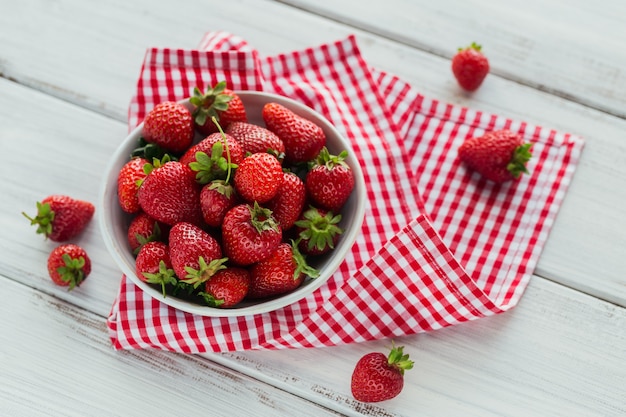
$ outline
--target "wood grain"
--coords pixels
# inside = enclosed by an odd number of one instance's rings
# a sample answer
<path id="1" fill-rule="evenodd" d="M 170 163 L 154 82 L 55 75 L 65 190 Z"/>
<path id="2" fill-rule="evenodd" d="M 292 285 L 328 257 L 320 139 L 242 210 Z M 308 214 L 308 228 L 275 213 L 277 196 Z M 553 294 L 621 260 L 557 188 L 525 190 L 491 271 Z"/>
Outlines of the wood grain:
<path id="1" fill-rule="evenodd" d="M 561 0 L 549 1 L 534 0 L 522 2 L 506 1 L 494 3 L 488 0 L 446 1 L 444 5 L 424 0 L 393 0 L 385 2 L 373 2 L 364 7 L 357 0 L 341 0 L 330 3 L 311 0 L 282 0 L 282 2 L 445 58 L 450 59 L 458 47 L 464 47 L 475 41 L 481 44 L 490 58 L 491 73 L 515 82 L 568 99 L 622 118 L 626 117 L 626 75 L 622 70 L 626 64 L 626 54 L 619 45 L 626 35 L 623 19 L 626 14 L 626 8 L 621 2 L 602 0 L 592 3 L 582 0 L 571 1 Z"/>
<path id="2" fill-rule="evenodd" d="M 253 405 L 254 415 L 274 417 L 280 415 L 328 416 L 337 414 L 272 386 L 233 371 L 197 356 L 151 351 L 116 352 L 111 347 L 102 318 L 55 297 L 47 296 L 0 275 L 3 294 L 12 294 L 0 303 L 0 312 L 5 319 L 0 322 L 0 331 L 4 341 L 0 350 L 0 415 L 16 417 L 23 416 L 130 416 L 134 415 L 163 416 L 249 415 Z"/>
<path id="3" fill-rule="evenodd" d="M 350 370 L 359 358 L 370 351 L 388 352 L 389 341 L 310 350 L 234 353 L 208 357 L 226 366 L 266 381 L 345 414 L 412 416 L 568 416 L 620 416 L 626 414 L 626 369 L 623 364 L 626 352 L 626 310 L 540 279 L 533 279 L 519 307 L 505 314 L 429 333 L 397 339 L 395 345 L 403 345 L 416 364 L 414 369 L 406 372 L 404 391 L 394 400 L 379 404 L 364 405 L 354 400 L 350 393 Z"/>
<path id="4" fill-rule="evenodd" d="M 537 269 L 541 276 L 626 307 L 626 287 L 621 271 L 626 270 L 625 243 L 626 218 L 621 213 L 626 197 L 626 173 L 621 162 L 626 156 L 626 144 L 622 139 L 626 121 L 581 104 L 550 95 L 493 74 L 475 95 L 461 93 L 450 75 L 448 59 L 429 53 L 434 47 L 417 49 L 402 39 L 391 40 L 365 32 L 335 21 L 317 17 L 293 7 L 274 2 L 241 1 L 224 3 L 212 11 L 214 19 L 221 22 L 221 28 L 211 27 L 200 14 L 181 14 L 177 5 L 168 2 L 150 3 L 139 1 L 128 4 L 118 1 L 107 2 L 97 9 L 88 7 L 75 0 L 62 0 L 52 3 L 41 0 L 28 0 L 5 7 L 10 13 L 0 15 L 0 38 L 3 48 L 0 58 L 0 74 L 19 83 L 121 121 L 125 120 L 127 108 L 145 49 L 150 45 L 194 48 L 205 31 L 224 30 L 243 36 L 263 54 L 272 54 L 335 40 L 356 32 L 363 55 L 372 65 L 399 75 L 427 95 L 443 100 L 574 133 L 584 137 L 587 143 L 578 172 Z M 370 22 L 369 8 L 363 8 L 350 19 L 362 19 L 360 27 L 380 33 L 369 26 L 384 26 L 384 20 Z M 337 19 L 351 2 L 338 2 L 332 9 L 332 18 Z M 324 6 L 314 6 L 301 2 L 293 4 L 313 9 L 318 13 L 331 14 Z M 117 124 L 108 141 L 121 140 L 124 130 Z M 428 19 L 445 20 L 452 17 L 434 12 Z M 448 28 L 449 37 L 465 29 L 461 26 Z M 308 29 L 284 36 L 294 25 Z M 542 68 L 547 77 L 559 69 L 552 66 Z M 34 10 L 26 22 L 19 18 Z M 600 82 L 600 77 L 590 77 L 587 82 Z M 60 135 L 65 126 L 62 122 L 56 130 Z M 244 10 L 255 10 L 254 18 L 247 14 Z M 27 109 L 18 111 L 26 119 Z M 499 11 L 484 7 L 485 13 Z M 403 33 L 414 34 L 405 27 Z M 3 132 L 11 138 L 11 131 Z"/>
<path id="5" fill-rule="evenodd" d="M 459 416 L 617 416 L 626 414 L 625 390 L 626 382 L 626 312 L 625 249 L 626 155 L 624 108 L 624 52 L 607 33 L 623 34 L 621 2 L 525 2 L 523 11 L 511 2 L 492 4 L 482 0 L 438 2 L 392 0 L 382 3 L 335 2 L 244 0 L 210 3 L 194 0 L 167 2 L 114 0 L 94 5 L 76 0 L 0 0 L 0 152 L 6 157 L 0 165 L 0 283 L 3 289 L 0 355 L 0 415 L 208 415 L 207 406 L 224 413 L 234 406 L 238 414 L 278 415 Z M 211 354 L 204 358 L 159 352 L 113 352 L 109 343 L 104 322 L 116 294 L 121 273 L 105 250 L 96 219 L 76 241 L 85 247 L 93 260 L 93 272 L 83 286 L 71 293 L 50 283 L 44 264 L 54 244 L 37 235 L 20 212 L 33 212 L 36 201 L 51 193 L 67 193 L 96 203 L 107 160 L 126 134 L 126 110 L 147 46 L 194 48 L 205 31 L 224 30 L 244 37 L 264 55 L 299 49 L 355 34 L 365 59 L 373 66 L 399 75 L 427 96 L 579 134 L 588 140 L 581 162 L 536 272 L 519 306 L 503 315 L 430 333 L 399 339 L 418 364 L 407 376 L 404 393 L 390 402 L 366 405 L 351 399 L 348 380 L 354 363 L 366 352 L 385 349 L 389 341 L 321 349 Z M 453 49 L 469 40 L 484 40 L 495 69 L 480 90 L 471 95 L 461 92 L 450 75 L 449 62 Z"/>

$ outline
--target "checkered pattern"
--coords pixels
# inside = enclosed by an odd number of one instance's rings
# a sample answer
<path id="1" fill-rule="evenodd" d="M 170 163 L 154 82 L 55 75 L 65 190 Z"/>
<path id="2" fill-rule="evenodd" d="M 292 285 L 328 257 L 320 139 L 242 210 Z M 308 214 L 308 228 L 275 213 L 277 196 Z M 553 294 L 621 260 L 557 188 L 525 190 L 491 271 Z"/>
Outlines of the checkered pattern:
<path id="1" fill-rule="evenodd" d="M 237 318 L 214 318 L 195 316 L 172 308 L 145 294 L 124 276 L 107 324 L 116 349 L 154 348 L 191 353 L 199 352 L 329 346 L 419 333 L 507 311 L 517 304 L 530 278 L 575 169 L 584 142 L 578 137 L 429 99 L 400 79 L 371 67 L 362 59 L 354 36 L 337 42 L 271 57 L 261 57 L 245 40 L 223 32 L 208 32 L 197 50 L 149 48 L 129 111 L 129 128 L 136 126 L 156 103 L 165 100 L 179 100 L 189 96 L 194 86 L 203 86 L 225 79 L 232 89 L 261 90 L 291 97 L 324 114 L 351 142 L 365 175 L 368 205 L 362 231 L 342 265 L 327 283 L 303 300 L 274 312 Z M 516 182 L 500 185 L 489 183 L 459 164 L 455 151 L 465 138 L 504 127 L 520 133 L 526 140 L 534 143 L 529 175 Z"/>

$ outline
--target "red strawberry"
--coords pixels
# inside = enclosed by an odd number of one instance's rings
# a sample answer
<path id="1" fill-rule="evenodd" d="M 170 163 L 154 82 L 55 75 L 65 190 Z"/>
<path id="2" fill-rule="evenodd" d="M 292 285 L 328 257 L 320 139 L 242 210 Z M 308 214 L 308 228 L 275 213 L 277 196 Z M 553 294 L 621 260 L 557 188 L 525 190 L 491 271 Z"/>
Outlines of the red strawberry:
<path id="1" fill-rule="evenodd" d="M 481 136 L 468 139 L 459 147 L 459 158 L 472 169 L 478 172 L 486 178 L 497 183 L 501 183 L 519 178 L 522 173 L 528 173 L 526 165 L 533 155 L 530 153 L 531 143 L 524 143 L 522 137 L 508 130 L 491 131 Z"/>
<path id="2" fill-rule="evenodd" d="M 155 143 L 164 149 L 176 153 L 182 153 L 191 145 L 194 135 L 192 113 L 183 105 L 179 103 L 169 101 L 157 104 L 147 115 L 144 121 L 142 132 L 144 139 L 148 142 Z"/>
<path id="3" fill-rule="evenodd" d="M 175 273 L 172 267 L 169 248 L 164 242 L 152 241 L 143 245 L 139 251 L 136 260 L 135 269 L 137 277 L 147 283 L 161 286 L 163 297 L 166 297 L 166 286 L 169 284 L 174 285 L 176 281 Z"/>
<path id="4" fill-rule="evenodd" d="M 287 243 L 281 243 L 271 255 L 269 258 L 260 261 L 251 267 L 250 271 L 251 281 L 248 297 L 252 299 L 264 298 L 282 294 L 292 291 L 300 286 L 304 280 L 306 275 L 310 276 L 314 278 L 318 276 L 319 272 L 307 265 L 305 259 L 296 248 Z"/>
<path id="5" fill-rule="evenodd" d="M 225 254 L 234 264 L 242 266 L 250 265 L 270 256 L 281 242 L 282 236 L 282 230 L 276 221 L 271 215 L 271 211 L 256 204 L 252 206 L 244 204 L 236 206 L 225 215 L 222 227 L 222 243 Z"/>
<path id="6" fill-rule="evenodd" d="M 232 123 L 237 122 L 247 122 L 247 117 L 244 105 L 239 96 L 234 92 L 226 88 L 226 81 L 221 81 L 212 88 L 208 87 L 206 93 L 202 93 L 198 87 L 194 88 L 194 94 L 189 100 L 195 107 L 193 114 L 195 124 L 198 131 L 206 135 L 219 131 L 212 119 L 214 116 L 224 130 Z"/>
<path id="7" fill-rule="evenodd" d="M 250 284 L 250 276 L 247 269 L 235 267 L 230 267 L 217 272 L 206 282 L 204 292 L 200 292 L 200 294 L 208 305 L 213 307 L 226 308 L 232 307 L 240 303 L 246 296 L 248 292 Z"/>
<path id="8" fill-rule="evenodd" d="M 397 347 L 393 346 L 388 356 L 378 352 L 369 353 L 362 357 L 357 363 L 353 372 L 351 380 L 351 390 L 355 399 L 364 402 L 377 402 L 387 400 L 396 397 L 402 390 L 404 383 L 404 374 L 405 370 L 412 369 L 414 362 L 409 360 L 409 354 L 403 354 L 403 347 Z"/>
<path id="9" fill-rule="evenodd" d="M 37 213 L 35 217 L 30 217 L 26 213 L 22 212 L 25 217 L 31 221 L 31 225 L 37 225 L 37 233 L 42 234 L 48 239 L 57 242 L 64 242 L 76 236 L 82 232 L 93 216 L 95 209 L 93 204 L 86 201 L 74 199 L 68 196 L 62 195 L 51 195 L 36 203 L 37 207 Z"/>
<path id="10" fill-rule="evenodd" d="M 237 192 L 244 200 L 251 203 L 255 201 L 261 203 L 265 203 L 274 197 L 278 191 L 283 178 L 282 166 L 278 160 L 273 156 L 267 153 L 257 153 L 248 156 L 240 163 L 235 173 L 234 180 L 234 185 Z"/>
<path id="11" fill-rule="evenodd" d="M 196 183 L 194 172 L 187 166 L 177 161 L 170 161 L 153 169 L 145 179 L 138 193 L 138 200 L 143 211 L 156 220 L 171 226 L 183 221 L 196 224 L 201 224 L 202 220 L 201 212 L 199 207 L 200 185 Z"/>
<path id="12" fill-rule="evenodd" d="M 325 146 L 321 151 L 313 166 L 307 174 L 305 180 L 308 195 L 315 204 L 325 209 L 336 212 L 340 210 L 349 197 L 354 187 L 354 177 L 352 171 L 345 161 L 347 155 L 347 151 L 343 151 L 338 155 L 330 155 Z"/>
<path id="13" fill-rule="evenodd" d="M 180 158 L 180 162 L 189 166 L 192 170 L 196 172 L 196 179 L 200 184 L 205 184 L 215 179 L 226 179 L 228 174 L 228 164 L 230 158 L 231 169 L 237 166 L 244 159 L 244 153 L 240 144 L 231 135 L 223 135 L 219 132 L 210 135 L 200 142 L 192 147 Z"/>
<path id="14" fill-rule="evenodd" d="M 488 60 L 485 55 L 481 52 L 481 46 L 473 42 L 469 47 L 463 48 L 459 48 L 452 60 L 452 71 L 460 86 L 467 91 L 475 91 L 480 86 L 487 75 L 490 69 Z"/>
<path id="15" fill-rule="evenodd" d="M 229 125 L 225 132 L 237 140 L 241 145 L 245 153 L 270 153 L 275 155 L 280 159 L 284 158 L 285 146 L 281 139 L 276 134 L 269 130 L 260 126 L 244 122 L 236 122 Z"/>
<path id="16" fill-rule="evenodd" d="M 74 244 L 63 244 L 55 248 L 50 254 L 47 263 L 48 272 L 50 277 L 55 284 L 62 286 L 69 286 L 68 291 L 73 289 L 81 284 L 91 272 L 91 262 L 85 250 L 79 246 Z"/>
<path id="17" fill-rule="evenodd" d="M 262 116 L 268 129 L 274 132 L 283 142 L 285 146 L 285 159 L 288 164 L 296 164 L 309 161 L 317 157 L 320 151 L 326 145 L 326 138 L 323 129 L 313 122 L 300 116 L 283 106 L 277 103 L 268 103 L 263 107 Z"/>
<path id="18" fill-rule="evenodd" d="M 331 251 L 337 243 L 343 231 L 338 225 L 341 220 L 341 215 L 335 215 L 331 212 L 313 207 L 311 207 L 303 212 L 299 220 L 295 222 L 297 228 L 298 238 L 298 246 L 301 252 L 308 255 L 320 255 Z"/>
<path id="19" fill-rule="evenodd" d="M 164 241 L 167 237 L 169 230 L 166 225 L 161 224 L 144 212 L 140 212 L 132 219 L 127 232 L 127 239 L 130 247 L 133 253 L 137 254 L 141 246 L 149 242 L 156 241 Z"/>
<path id="20" fill-rule="evenodd" d="M 306 191 L 305 186 L 301 179 L 293 173 L 289 172 L 284 172 L 282 181 L 276 195 L 264 205 L 272 211 L 273 217 L 277 220 L 283 231 L 290 229 L 299 217 L 303 209 L 306 198 Z"/>
<path id="21" fill-rule="evenodd" d="M 141 184 L 147 175 L 144 170 L 144 166 L 150 162 L 143 158 L 133 158 L 120 169 L 118 174 L 117 185 L 118 200 L 122 210 L 128 213 L 135 213 L 141 210 L 138 200 L 137 194 Z"/>
<path id="22" fill-rule="evenodd" d="M 221 227 L 225 214 L 236 205 L 238 200 L 233 187 L 222 180 L 215 180 L 201 188 L 200 201 L 201 209 L 204 221 L 210 226 L 215 227 Z"/>
<path id="23" fill-rule="evenodd" d="M 217 271 L 224 268 L 223 264 L 226 260 L 220 259 L 222 256 L 222 251 L 220 245 L 216 239 L 208 233 L 193 224 L 182 222 L 173 226 L 169 234 L 170 255 L 173 269 L 180 280 L 197 286 L 201 283 L 206 281 Z"/>

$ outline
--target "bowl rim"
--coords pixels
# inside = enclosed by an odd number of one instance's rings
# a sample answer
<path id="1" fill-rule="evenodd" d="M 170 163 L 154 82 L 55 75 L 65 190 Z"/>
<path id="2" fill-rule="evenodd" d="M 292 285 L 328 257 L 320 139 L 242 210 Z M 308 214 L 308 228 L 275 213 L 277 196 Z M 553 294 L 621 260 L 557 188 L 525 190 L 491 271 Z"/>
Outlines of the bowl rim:
<path id="1" fill-rule="evenodd" d="M 151 297 L 171 307 L 188 313 L 211 317 L 238 317 L 266 313 L 277 310 L 297 302 L 311 294 L 327 282 L 339 268 L 352 247 L 361 230 L 366 208 L 366 188 L 362 169 L 349 140 L 345 137 L 319 112 L 291 98 L 272 93 L 258 91 L 234 90 L 244 102 L 252 100 L 275 101 L 285 105 L 297 114 L 307 117 L 313 116 L 315 123 L 320 124 L 327 136 L 330 132 L 337 137 L 348 152 L 347 163 L 352 169 L 355 180 L 355 190 L 360 189 L 362 193 L 353 193 L 354 211 L 351 226 L 342 236 L 338 245 L 345 251 L 342 257 L 329 257 L 324 266 L 325 276 L 308 280 L 306 284 L 286 294 L 265 300 L 259 300 L 247 306 L 222 309 L 198 304 L 172 296 L 163 297 L 161 291 L 142 281 L 136 276 L 133 263 L 132 268 L 128 263 L 127 253 L 120 245 L 116 244 L 113 229 L 106 226 L 112 222 L 110 209 L 122 211 L 117 202 L 117 177 L 122 154 L 128 155 L 129 144 L 138 138 L 142 130 L 143 122 L 129 132 L 111 156 L 104 172 L 104 177 L 100 184 L 99 199 L 98 221 L 106 248 L 124 275 Z M 177 101 L 190 107 L 189 98 Z"/>

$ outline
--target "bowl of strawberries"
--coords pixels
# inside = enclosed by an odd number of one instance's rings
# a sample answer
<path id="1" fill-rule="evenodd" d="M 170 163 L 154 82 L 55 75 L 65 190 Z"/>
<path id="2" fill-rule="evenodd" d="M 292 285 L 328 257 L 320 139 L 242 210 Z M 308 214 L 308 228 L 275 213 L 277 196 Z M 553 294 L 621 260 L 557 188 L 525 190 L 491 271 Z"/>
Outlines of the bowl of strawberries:
<path id="1" fill-rule="evenodd" d="M 194 314 L 219 317 L 251 315 L 277 310 L 304 298 L 326 283 L 344 261 L 360 231 L 364 215 L 366 193 L 362 170 L 348 140 L 321 114 L 295 100 L 265 92 L 229 90 L 223 81 L 203 91 L 197 89 L 187 100 L 160 103 L 150 110 L 141 124 L 129 134 L 111 158 L 100 192 L 101 206 L 99 221 L 107 248 L 125 275 L 146 293 L 172 307 Z"/>

